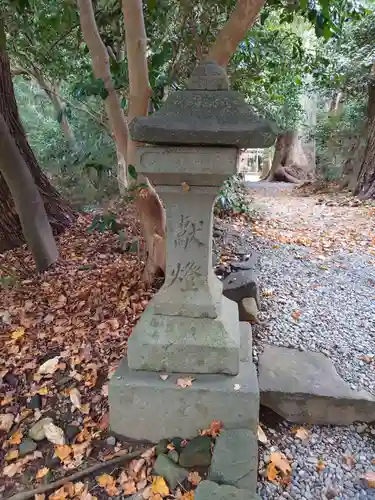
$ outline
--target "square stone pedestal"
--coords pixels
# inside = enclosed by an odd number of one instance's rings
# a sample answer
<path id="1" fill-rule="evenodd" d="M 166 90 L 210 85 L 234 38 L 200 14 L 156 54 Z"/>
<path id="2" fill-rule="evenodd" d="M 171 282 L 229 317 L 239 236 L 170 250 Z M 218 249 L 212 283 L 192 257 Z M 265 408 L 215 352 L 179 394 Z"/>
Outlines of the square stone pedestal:
<path id="1" fill-rule="evenodd" d="M 256 370 L 251 358 L 240 363 L 240 373 L 235 376 L 220 374 L 191 374 L 195 379 L 190 387 L 182 388 L 176 385 L 178 378 L 187 378 L 189 374 L 171 373 L 164 382 L 158 373 L 141 371 L 130 371 L 125 357 L 111 379 L 109 386 L 110 426 L 112 431 L 132 439 L 156 442 L 164 438 L 172 438 L 177 436 L 188 439 L 195 437 L 199 429 L 208 428 L 213 420 L 221 420 L 227 429 L 250 429 L 256 432 L 259 413 L 259 394 Z"/>

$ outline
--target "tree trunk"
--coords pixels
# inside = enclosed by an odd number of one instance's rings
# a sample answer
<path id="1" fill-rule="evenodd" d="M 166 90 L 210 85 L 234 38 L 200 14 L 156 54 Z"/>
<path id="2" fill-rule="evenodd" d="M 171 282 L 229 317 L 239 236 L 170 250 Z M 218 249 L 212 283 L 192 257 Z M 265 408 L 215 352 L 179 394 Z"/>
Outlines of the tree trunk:
<path id="1" fill-rule="evenodd" d="M 229 60 L 235 51 L 240 42 L 244 39 L 248 31 L 252 27 L 265 3 L 265 0 L 237 0 L 236 6 L 227 22 L 219 33 L 215 41 L 211 47 L 206 58 L 209 61 L 214 61 L 221 66 L 227 66 Z"/>
<path id="2" fill-rule="evenodd" d="M 105 98 L 105 107 L 112 131 L 116 142 L 118 153 L 118 170 L 117 174 L 120 193 L 124 194 L 128 184 L 126 168 L 124 171 L 124 163 L 121 158 L 127 158 L 127 150 L 128 132 L 127 123 L 120 105 L 120 101 L 113 84 L 110 71 L 109 56 L 108 52 L 100 36 L 96 23 L 92 4 L 92 0 L 78 0 L 81 29 L 92 59 L 92 66 L 95 77 L 104 81 L 104 85 L 109 95 Z"/>
<path id="3" fill-rule="evenodd" d="M 375 198 L 375 64 L 374 64 L 371 71 L 370 77 L 368 101 L 368 130 L 367 141 L 364 156 L 360 167 L 354 194 L 358 195 L 362 199 L 366 199 Z"/>
<path id="4" fill-rule="evenodd" d="M 129 100 L 128 121 L 130 122 L 134 117 L 147 116 L 150 97 L 152 93 L 149 82 L 147 60 L 147 40 L 144 22 L 142 4 L 142 0 L 122 0 L 122 6 L 126 38 L 126 45 L 129 73 Z M 166 220 L 165 211 L 159 197 L 147 178 L 139 179 L 149 187 L 136 196 L 136 205 L 140 221 L 142 233 L 145 239 L 147 254 L 147 258 L 143 278 L 147 281 L 151 281 L 160 269 L 165 273 L 166 259 L 166 249 L 165 234 Z M 128 142 L 127 159 L 128 164 L 136 165 L 136 150 L 137 144 L 129 138 Z"/>
<path id="5" fill-rule="evenodd" d="M 277 181 L 297 183 L 307 180 L 312 177 L 312 172 L 302 146 L 301 141 L 296 132 L 288 131 L 278 136 L 275 146 L 275 152 L 271 168 L 267 180 L 270 181 Z"/>
<path id="6" fill-rule="evenodd" d="M 0 16 L 0 112 L 4 118 L 8 129 L 32 175 L 42 197 L 49 220 L 56 235 L 62 232 L 72 223 L 75 217 L 74 213 L 69 205 L 52 185 L 40 168 L 32 150 L 29 145 L 19 117 L 11 75 L 10 65 L 6 50 L 4 27 Z M 11 194 L 4 178 L 0 174 L 0 252 L 16 247 L 24 243 L 24 239 L 19 219 L 15 209 Z"/>
<path id="7" fill-rule="evenodd" d="M 4 118 L 0 112 L 0 170 L 12 194 L 17 212 L 19 216 L 24 236 L 27 244 L 34 258 L 37 270 L 41 272 L 46 270 L 49 266 L 58 260 L 58 251 L 43 203 L 42 199 L 30 171 L 20 153 L 15 142 L 10 134 Z"/>

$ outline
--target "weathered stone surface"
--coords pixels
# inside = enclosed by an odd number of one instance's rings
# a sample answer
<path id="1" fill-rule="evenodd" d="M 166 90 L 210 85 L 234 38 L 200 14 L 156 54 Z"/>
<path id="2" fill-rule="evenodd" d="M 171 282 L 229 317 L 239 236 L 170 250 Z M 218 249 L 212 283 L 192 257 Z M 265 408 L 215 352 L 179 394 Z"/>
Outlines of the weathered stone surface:
<path id="1" fill-rule="evenodd" d="M 239 261 L 234 261 L 230 262 L 230 266 L 232 270 L 232 271 L 247 270 L 255 270 L 257 266 L 258 258 L 258 254 L 254 252 L 253 253 L 246 255 L 245 255 L 243 259 Z"/>
<path id="2" fill-rule="evenodd" d="M 369 422 L 375 420 L 375 397 L 363 390 L 355 391 L 339 376 L 332 362 L 321 353 L 309 352 L 302 352 L 294 349 L 272 346 L 265 346 L 264 352 L 259 356 L 259 381 L 261 396 L 261 404 L 267 406 L 289 421 L 298 423 L 347 425 L 357 421 Z"/>
<path id="3" fill-rule="evenodd" d="M 239 303 L 243 298 L 252 297 L 257 301 L 258 308 L 260 308 L 260 297 L 256 279 L 257 279 L 256 273 L 251 269 L 249 270 L 242 270 L 232 273 L 223 280 L 223 295 L 233 301 Z"/>
<path id="4" fill-rule="evenodd" d="M 21 458 L 30 453 L 34 452 L 37 448 L 37 443 L 31 439 L 27 438 L 20 443 L 19 448 L 19 457 Z"/>
<path id="5" fill-rule="evenodd" d="M 189 468 L 201 466 L 209 466 L 211 462 L 211 445 L 212 441 L 209 436 L 198 436 L 194 438 L 182 449 L 179 462 L 181 466 Z"/>
<path id="6" fill-rule="evenodd" d="M 240 362 L 246 362 L 252 359 L 252 332 L 251 325 L 247 322 L 241 321 L 239 325 L 240 327 L 240 340 L 241 344 L 240 353 Z"/>
<path id="7" fill-rule="evenodd" d="M 256 115 L 252 107 L 247 104 L 243 96 L 238 92 L 228 90 L 228 80 L 226 74 L 213 62 L 204 62 L 195 69 L 189 81 L 188 90 L 176 91 L 170 94 L 162 107 L 149 117 L 138 117 L 132 120 L 129 126 L 132 139 L 143 143 L 160 144 L 177 144 L 235 146 L 239 148 L 265 148 L 273 145 L 276 131 L 274 125 Z"/>
<path id="8" fill-rule="evenodd" d="M 162 476 L 167 482 L 170 488 L 172 489 L 176 488 L 178 484 L 188 477 L 188 471 L 175 463 L 166 456 L 164 455 L 159 455 L 156 460 L 154 465 L 153 474 L 157 476 Z"/>
<path id="9" fill-rule="evenodd" d="M 237 305 L 223 297 L 220 316 L 215 319 L 207 318 L 194 318 L 182 316 L 168 316 L 154 313 L 153 304 L 154 298 L 150 302 L 132 333 L 128 342 L 129 367 L 133 370 L 144 370 L 183 373 L 220 373 L 237 374 L 239 370 L 240 346 L 240 337 Z"/>
<path id="10" fill-rule="evenodd" d="M 251 297 L 248 297 L 241 300 L 238 305 L 239 317 L 240 321 L 247 321 L 251 323 L 258 323 L 259 321 L 258 316 L 259 312 L 255 298 Z"/>
<path id="11" fill-rule="evenodd" d="M 250 491 L 256 491 L 257 479 L 257 469 L 258 455 L 257 436 L 254 431 L 247 429 L 224 429 L 216 440 L 211 465 L 209 472 L 208 479 L 221 484 L 231 485 L 241 489 L 246 489 Z"/>
<path id="12" fill-rule="evenodd" d="M 177 378 L 187 375 L 171 374 L 166 381 L 161 380 L 158 373 L 130 371 L 125 357 L 109 382 L 110 426 L 113 432 L 135 439 L 149 440 L 155 442 L 175 436 L 183 436 L 188 439 L 195 437 L 198 429 L 208 428 L 213 420 L 222 420 L 226 428 L 248 428 L 256 431 L 258 423 L 259 405 L 258 383 L 255 368 L 252 362 L 241 363 L 238 376 L 218 375 L 196 375 L 191 387 L 179 388 L 176 384 Z"/>
<path id="13" fill-rule="evenodd" d="M 193 187 L 210 190 L 214 187 L 219 188 L 225 179 L 237 172 L 238 152 L 237 148 L 208 147 L 208 148 L 176 146 L 144 146 L 137 149 L 137 171 L 147 176 L 156 186 L 173 187 L 180 193 L 181 199 L 190 197 Z M 183 189 L 182 183 L 186 183 L 190 188 L 189 190 Z"/>
<path id="14" fill-rule="evenodd" d="M 47 417 L 38 421 L 30 428 L 29 433 L 29 437 L 34 440 L 36 441 L 40 441 L 44 439 L 45 437 L 45 432 L 44 428 L 48 423 L 52 423 L 53 421 L 51 418 Z"/>
<path id="15" fill-rule="evenodd" d="M 195 492 L 194 500 L 260 500 L 259 496 L 246 490 L 237 488 L 232 486 L 223 485 L 219 485 L 211 481 L 202 481 L 198 486 Z"/>

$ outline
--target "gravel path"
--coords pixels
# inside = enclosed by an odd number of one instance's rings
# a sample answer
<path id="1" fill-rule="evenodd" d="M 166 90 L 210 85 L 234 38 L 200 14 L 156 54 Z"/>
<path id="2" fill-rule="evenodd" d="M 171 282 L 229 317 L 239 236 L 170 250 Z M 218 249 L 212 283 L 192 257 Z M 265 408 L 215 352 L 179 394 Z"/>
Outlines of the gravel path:
<path id="1" fill-rule="evenodd" d="M 375 212 L 368 207 L 336 206 L 332 198 L 324 196 L 300 197 L 289 184 L 248 183 L 250 195 L 254 198 L 256 207 L 264 213 L 264 219 L 251 228 L 234 227 L 231 237 L 227 235 L 227 245 L 260 252 L 260 285 L 263 292 L 261 318 L 265 324 L 254 328 L 254 352 L 256 359 L 265 343 L 320 352 L 331 358 L 339 374 L 355 389 L 365 389 L 375 394 L 375 257 Z M 288 485 L 275 484 L 265 479 L 259 486 L 259 494 L 263 500 L 281 500 L 285 499 L 318 500 L 375 499 L 375 488 L 371 488 L 362 477 L 366 472 L 375 472 L 375 425 L 358 425 L 346 427 L 309 427 L 310 436 L 305 442 L 297 438 L 291 425 L 280 420 L 276 424 L 261 416 L 261 423 L 269 439 L 268 445 L 260 445 L 260 472 L 264 472 L 271 451 L 282 451 L 292 463 L 292 482 Z M 318 461 L 325 465 L 321 471 L 316 470 Z"/>

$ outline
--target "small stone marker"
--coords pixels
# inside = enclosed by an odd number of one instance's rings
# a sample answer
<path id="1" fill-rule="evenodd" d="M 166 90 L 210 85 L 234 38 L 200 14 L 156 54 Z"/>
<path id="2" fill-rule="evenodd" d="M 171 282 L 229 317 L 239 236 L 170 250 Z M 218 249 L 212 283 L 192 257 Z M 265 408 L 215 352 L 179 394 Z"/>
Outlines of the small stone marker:
<path id="1" fill-rule="evenodd" d="M 211 62 L 204 62 L 195 69 L 186 90 L 171 93 L 161 109 L 151 116 L 134 119 L 129 128 L 134 141 L 148 144 L 137 149 L 137 171 L 147 176 L 156 187 L 165 205 L 167 221 L 167 259 L 165 284 L 150 302 L 129 338 L 127 354 L 109 383 L 110 423 L 112 431 L 130 438 L 157 441 L 175 436 L 191 439 L 197 435 L 197 430 L 207 428 L 213 420 L 222 420 L 227 429 L 249 429 L 255 438 L 246 441 L 248 457 L 256 456 L 257 446 L 256 434 L 259 412 L 259 393 L 256 373 L 249 351 L 251 329 L 240 329 L 237 304 L 223 296 L 223 286 L 212 270 L 212 234 L 214 202 L 221 185 L 225 179 L 236 172 L 240 148 L 269 147 L 275 139 L 275 133 L 266 121 L 258 117 L 238 92 L 229 90 L 228 79 L 224 69 Z M 195 380 L 183 389 L 176 383 L 178 378 L 190 376 Z M 160 378 L 160 372 L 169 374 L 168 378 Z"/>

